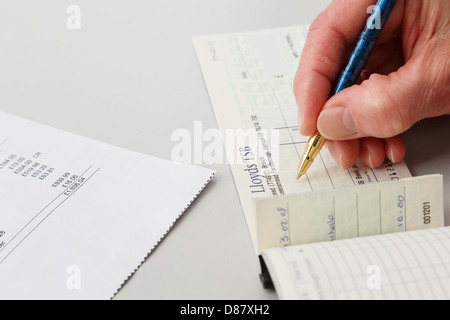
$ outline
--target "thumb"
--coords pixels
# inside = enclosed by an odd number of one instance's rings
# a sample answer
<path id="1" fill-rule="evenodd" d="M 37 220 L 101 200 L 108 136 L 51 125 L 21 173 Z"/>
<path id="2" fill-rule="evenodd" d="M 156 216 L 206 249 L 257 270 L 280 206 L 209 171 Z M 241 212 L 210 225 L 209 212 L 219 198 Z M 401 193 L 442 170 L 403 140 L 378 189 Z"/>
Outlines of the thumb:
<path id="1" fill-rule="evenodd" d="M 317 125 L 320 133 L 329 140 L 346 140 L 364 137 L 388 138 L 399 135 L 408 129 L 416 122 L 426 117 L 427 104 L 428 102 L 422 88 L 426 87 L 421 73 L 417 71 L 414 65 L 410 64 L 404 66 L 397 71 L 387 76 L 375 74 L 361 84 L 350 87 L 338 93 L 326 103 L 319 116 Z"/>

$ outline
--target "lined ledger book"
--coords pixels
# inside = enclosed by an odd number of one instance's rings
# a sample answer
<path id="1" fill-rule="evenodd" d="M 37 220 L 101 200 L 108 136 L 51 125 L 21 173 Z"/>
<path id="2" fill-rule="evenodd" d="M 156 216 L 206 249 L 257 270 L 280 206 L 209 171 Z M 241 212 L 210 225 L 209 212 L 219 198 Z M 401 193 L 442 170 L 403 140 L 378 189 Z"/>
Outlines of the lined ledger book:
<path id="1" fill-rule="evenodd" d="M 385 235 L 286 247 L 268 250 L 263 253 L 263 257 L 280 299 L 345 299 L 446 300 L 450 298 L 450 227 L 425 230 L 413 231 Z"/>

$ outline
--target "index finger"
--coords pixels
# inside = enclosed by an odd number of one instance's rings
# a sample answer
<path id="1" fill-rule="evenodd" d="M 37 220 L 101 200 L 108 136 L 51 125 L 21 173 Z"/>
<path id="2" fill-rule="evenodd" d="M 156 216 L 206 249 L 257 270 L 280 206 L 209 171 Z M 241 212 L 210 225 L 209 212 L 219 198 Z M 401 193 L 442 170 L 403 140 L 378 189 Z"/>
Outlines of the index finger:
<path id="1" fill-rule="evenodd" d="M 300 133 L 304 136 L 311 136 L 317 129 L 317 118 L 323 106 L 328 99 L 331 89 L 343 66 L 347 55 L 364 26 L 368 18 L 367 9 L 377 1 L 371 0 L 334 0 L 316 19 L 311 25 L 309 31 L 305 45 L 302 52 L 299 65 L 294 82 L 294 91 L 299 111 L 299 125 Z"/>

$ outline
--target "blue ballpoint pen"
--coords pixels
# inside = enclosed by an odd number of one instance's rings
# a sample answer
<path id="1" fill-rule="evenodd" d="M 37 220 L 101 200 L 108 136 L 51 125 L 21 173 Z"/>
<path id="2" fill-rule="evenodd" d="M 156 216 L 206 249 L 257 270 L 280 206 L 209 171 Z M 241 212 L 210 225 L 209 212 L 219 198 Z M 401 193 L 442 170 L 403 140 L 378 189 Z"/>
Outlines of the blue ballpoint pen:
<path id="1" fill-rule="evenodd" d="M 334 88 L 331 93 L 330 97 L 347 88 L 355 84 L 358 80 L 373 49 L 380 35 L 382 30 L 385 25 L 397 0 L 379 0 L 373 8 L 372 12 L 363 31 L 359 37 L 355 47 L 349 57 L 345 68 L 342 72 Z M 317 131 L 309 140 L 297 171 L 297 179 L 306 174 L 307 170 L 309 169 L 325 143 L 325 138 Z"/>

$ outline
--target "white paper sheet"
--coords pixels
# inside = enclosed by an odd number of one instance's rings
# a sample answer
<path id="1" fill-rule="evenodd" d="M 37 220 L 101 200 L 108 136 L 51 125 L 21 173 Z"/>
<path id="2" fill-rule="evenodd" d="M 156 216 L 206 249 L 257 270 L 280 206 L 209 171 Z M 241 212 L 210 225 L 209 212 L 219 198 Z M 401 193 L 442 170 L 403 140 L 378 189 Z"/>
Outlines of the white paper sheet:
<path id="1" fill-rule="evenodd" d="M 215 173 L 205 168 L 175 164 L 169 161 L 122 149 L 48 127 L 0 112 L 0 299 L 109 299 L 113 296 L 169 231 L 177 220 L 204 188 Z"/>

